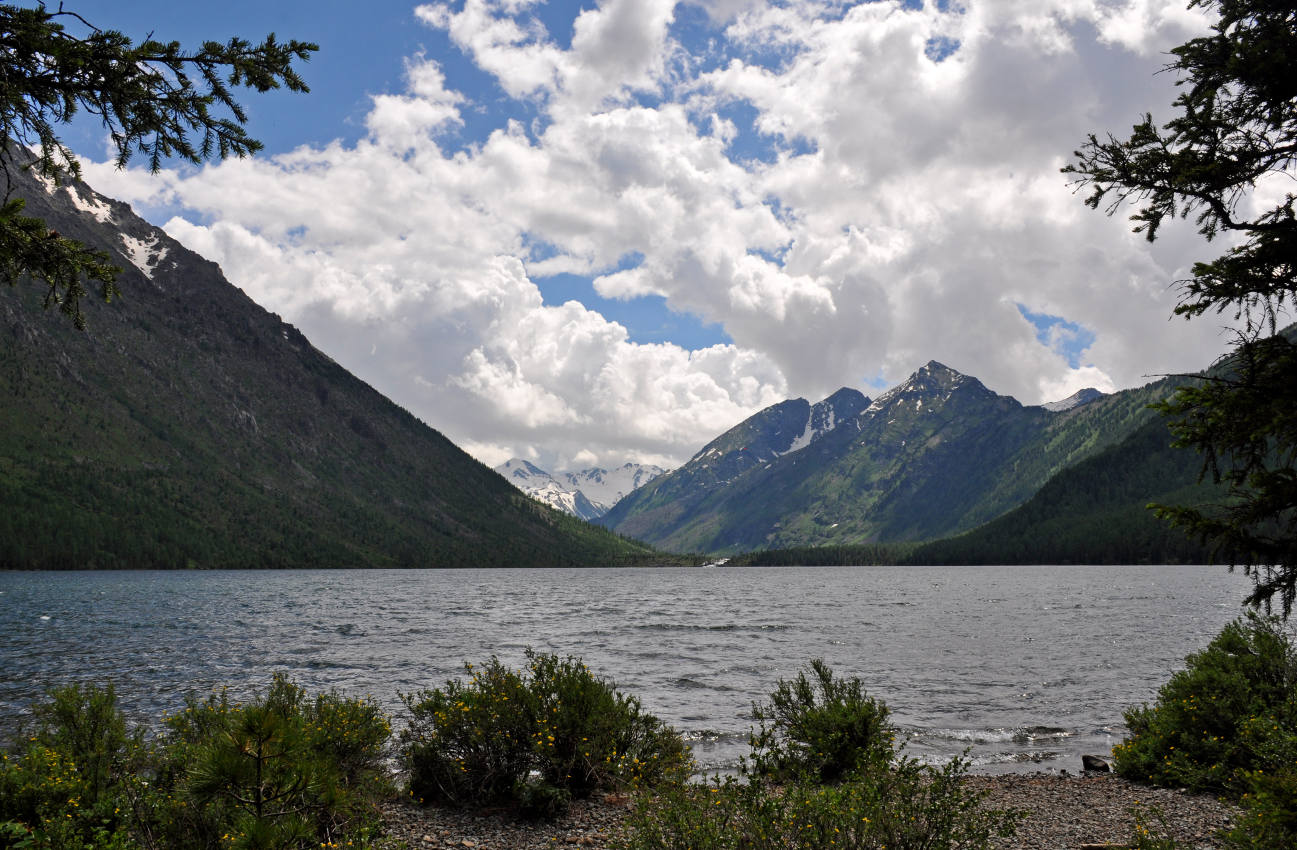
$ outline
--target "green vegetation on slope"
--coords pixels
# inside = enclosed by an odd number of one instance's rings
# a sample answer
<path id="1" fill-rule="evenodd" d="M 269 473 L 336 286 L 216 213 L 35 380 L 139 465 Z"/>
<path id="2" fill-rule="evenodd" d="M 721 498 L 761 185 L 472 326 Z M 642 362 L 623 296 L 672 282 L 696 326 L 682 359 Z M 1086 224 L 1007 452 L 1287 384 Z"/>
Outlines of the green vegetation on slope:
<path id="1" fill-rule="evenodd" d="M 1173 500 L 1190 504 L 1207 504 L 1223 493 L 1214 485 L 1197 483 L 1200 461 L 1193 452 L 1172 447 L 1171 436 L 1163 419 L 1152 419 L 1116 445 L 1059 472 L 1023 505 L 963 535 L 922 543 L 882 544 L 878 543 L 759 551 L 736 556 L 730 562 L 736 565 L 1067 564 L 1208 563 L 1212 556 L 1207 546 L 1161 520 L 1147 507 L 1150 501 Z"/>
<path id="2" fill-rule="evenodd" d="M 924 564 L 1007 564 L 1030 563 L 1070 564 L 1209 563 L 1209 548 L 1160 519 L 1147 506 L 1151 500 L 1201 504 L 1218 492 L 1214 487 L 1196 483 L 1200 462 L 1195 453 L 1171 447 L 1171 436 L 1164 420 L 1150 420 L 1124 441 L 1057 474 L 1025 504 L 967 534 L 926 544 L 913 552 L 907 561 Z"/>
<path id="3" fill-rule="evenodd" d="M 416 567 L 609 565 L 661 561 L 652 549 L 538 504 L 310 345 L 299 331 L 259 307 L 221 276 L 220 270 L 139 219 L 126 206 L 100 198 L 80 184 L 49 194 L 25 174 L 19 186 L 33 211 L 68 236 L 115 253 L 124 298 L 107 305 L 93 300 L 81 306 L 92 320 L 84 333 L 37 306 L 38 294 L 23 288 L 0 291 L 0 455 L 0 568 Z M 157 258 L 146 277 L 130 261 L 123 237 L 150 244 Z M 84 206 L 98 206 L 103 222 L 78 210 L 69 192 Z"/>
<path id="4" fill-rule="evenodd" d="M 975 379 L 931 362 L 901 386 L 805 448 L 758 463 L 741 464 L 725 455 L 713 458 L 705 451 L 679 470 L 654 480 L 619 503 L 601 522 L 618 531 L 673 550 L 736 554 L 753 550 L 859 546 L 879 542 L 919 542 L 969 530 L 1023 503 L 1057 472 L 1118 442 L 1155 417 L 1148 405 L 1169 396 L 1176 383 L 1170 379 L 1107 396 L 1072 410 L 1055 413 L 995 394 Z M 745 437 L 781 411 L 776 405 L 732 429 Z M 860 550 L 852 558 L 871 560 L 877 556 Z"/>

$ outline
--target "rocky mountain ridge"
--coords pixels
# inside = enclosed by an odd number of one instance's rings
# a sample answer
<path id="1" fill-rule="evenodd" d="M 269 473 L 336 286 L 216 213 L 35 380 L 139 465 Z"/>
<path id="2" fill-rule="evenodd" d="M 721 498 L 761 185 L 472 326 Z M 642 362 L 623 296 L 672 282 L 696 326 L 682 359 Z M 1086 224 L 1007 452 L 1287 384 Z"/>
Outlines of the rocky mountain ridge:
<path id="1" fill-rule="evenodd" d="M 764 409 L 709 443 L 685 465 L 626 497 L 599 521 L 618 532 L 678 551 L 740 552 L 755 549 L 933 539 L 974 527 L 1022 503 L 1058 470 L 1122 439 L 1150 417 L 1145 405 L 1170 389 L 1153 385 L 1108 396 L 1089 389 L 1053 405 L 1026 406 L 939 362 L 930 361 L 900 384 L 871 401 L 854 390 L 841 390 L 813 407 L 799 398 Z M 834 411 L 832 426 L 806 431 L 814 409 Z"/>

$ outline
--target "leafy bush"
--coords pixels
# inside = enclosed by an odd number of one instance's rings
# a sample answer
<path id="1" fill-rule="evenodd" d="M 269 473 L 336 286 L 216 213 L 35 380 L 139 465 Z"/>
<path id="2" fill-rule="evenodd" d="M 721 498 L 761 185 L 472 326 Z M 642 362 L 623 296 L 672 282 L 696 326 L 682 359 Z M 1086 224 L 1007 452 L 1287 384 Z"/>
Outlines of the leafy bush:
<path id="1" fill-rule="evenodd" d="M 326 694 L 309 700 L 303 690 L 278 676 L 265 696 L 247 705 L 232 704 L 223 692 L 202 702 L 191 700 L 187 709 L 169 720 L 158 739 L 145 745 L 141 731 L 130 732 L 116 707 L 112 688 L 76 685 L 51 691 L 49 702 L 35 710 L 40 724 L 26 751 L 14 758 L 6 756 L 0 771 L 0 847 L 67 848 L 76 847 L 301 848 L 350 843 L 367 847 L 380 826 L 375 799 L 391 791 L 381 756 L 390 730 L 382 712 L 370 702 Z"/>
<path id="2" fill-rule="evenodd" d="M 1240 850 L 1289 850 L 1297 846 L 1297 759 L 1292 759 L 1286 767 L 1273 774 L 1258 770 L 1249 775 L 1249 791 L 1244 794 L 1241 800 L 1244 811 L 1235 826 L 1226 836 L 1226 846 Z"/>
<path id="3" fill-rule="evenodd" d="M 962 779 L 968 765 L 957 759 L 940 768 L 927 767 L 909 758 L 890 767 L 866 772 L 833 786 L 801 781 L 775 788 L 763 782 L 731 777 L 714 780 L 710 786 L 670 786 L 655 797 L 642 799 L 630 819 L 622 847 L 626 850 L 817 850 L 830 847 L 846 850 L 888 848 L 892 850 L 963 848 L 970 850 L 993 847 L 994 838 L 1012 835 L 1017 815 L 1010 811 L 984 808 L 984 795 L 968 790 Z"/>
<path id="4" fill-rule="evenodd" d="M 470 681 L 450 680 L 443 687 L 402 696 L 412 720 L 401 735 L 401 749 L 413 796 L 423 802 L 456 805 L 511 804 L 530 815 L 551 816 L 565 810 L 568 800 L 601 789 L 612 790 L 682 776 L 689 759 L 678 734 L 641 709 L 638 699 L 619 693 L 613 684 L 594 676 L 580 660 L 528 652 L 529 665 L 525 672 L 511 671 L 494 658 L 479 667 L 464 665 Z"/>
<path id="5" fill-rule="evenodd" d="M 1017 816 L 1014 812 L 984 808 L 985 794 L 972 791 L 962 781 L 968 763 L 958 758 L 938 769 L 905 757 L 895 758 L 886 705 L 866 696 L 858 680 L 836 681 L 823 661 L 815 661 L 792 682 L 779 681 L 768 705 L 753 707 L 762 729 L 752 736 L 753 755 L 743 763 L 740 776 L 713 779 L 709 785 L 668 785 L 655 796 L 641 798 L 622 843 L 624 850 L 815 850 L 828 847 L 904 850 L 990 847 L 995 838 L 1012 835 Z"/>
<path id="6" fill-rule="evenodd" d="M 1160 690 L 1156 704 L 1128 710 L 1125 717 L 1132 736 L 1114 749 L 1117 771 L 1126 777 L 1158 785 L 1224 793 L 1236 798 L 1245 811 L 1226 838 L 1229 847 L 1274 850 L 1297 846 L 1297 649 L 1279 619 L 1252 613 L 1228 625 L 1203 651 L 1187 656 L 1185 669 L 1175 673 Z"/>
<path id="7" fill-rule="evenodd" d="M 1124 716 L 1132 736 L 1113 749 L 1117 771 L 1130 779 L 1198 791 L 1226 791 L 1238 796 L 1248 788 L 1251 773 L 1259 769 L 1271 771 L 1290 764 L 1297 728 L 1297 653 L 1278 620 L 1253 613 L 1228 625 L 1203 651 L 1187 656 L 1185 669 L 1175 673 L 1159 692 L 1155 705 L 1129 709 Z"/>
<path id="8" fill-rule="evenodd" d="M 629 786 L 654 785 L 666 779 L 683 778 L 689 755 L 679 735 L 643 710 L 638 698 L 620 693 L 613 684 L 595 677 L 578 659 L 536 654 L 528 650 L 530 689 L 538 705 L 536 741 L 539 773 L 546 782 L 582 798 L 597 789 L 615 789 Z"/>
<path id="9" fill-rule="evenodd" d="M 140 796 L 141 782 L 132 772 L 138 767 L 143 749 L 139 735 L 128 734 L 124 719 L 116 708 L 114 689 L 76 684 L 50 691 L 48 701 L 34 708 L 36 723 L 23 751 L 3 755 L 0 771 L 0 847 L 99 847 L 118 848 L 135 847 L 128 820 L 131 799 Z"/>
<path id="10" fill-rule="evenodd" d="M 892 759 L 894 733 L 888 721 L 889 711 L 885 704 L 868 696 L 859 679 L 835 680 L 829 667 L 820 659 L 816 659 L 791 682 L 780 680 L 771 695 L 769 703 L 753 705 L 753 718 L 761 725 L 751 740 L 754 773 L 782 780 L 805 778 L 821 784 L 838 783 L 858 773 L 884 766 Z"/>
<path id="11" fill-rule="evenodd" d="M 538 706 L 523 677 L 494 658 L 479 668 L 464 664 L 470 681 L 448 680 L 443 687 L 401 696 L 410 714 L 410 723 L 400 734 L 401 751 L 409 777 L 411 794 L 421 802 L 455 805 L 490 804 L 513 799 L 516 787 L 526 782 L 533 764 Z"/>

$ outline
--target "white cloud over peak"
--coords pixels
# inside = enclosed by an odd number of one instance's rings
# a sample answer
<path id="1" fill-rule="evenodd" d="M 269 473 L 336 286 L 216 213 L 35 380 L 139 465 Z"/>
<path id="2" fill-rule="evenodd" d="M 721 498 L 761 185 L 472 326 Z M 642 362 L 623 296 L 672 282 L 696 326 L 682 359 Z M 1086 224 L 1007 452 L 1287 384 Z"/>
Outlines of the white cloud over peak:
<path id="1" fill-rule="evenodd" d="M 517 454 L 561 465 L 574 457 L 676 464 L 756 409 L 795 394 L 813 398 L 877 377 L 892 384 L 934 357 L 1028 403 L 1056 400 L 1086 385 L 1108 390 L 1141 383 L 1144 375 L 1204 366 L 1224 344 L 1211 322 L 1169 323 L 1173 280 L 1208 250 L 1183 226 L 1150 248 L 1126 223 L 1086 210 L 1058 172 L 1089 131 L 1120 133 L 1146 110 L 1167 114 L 1174 93 L 1160 53 L 1204 28 L 1180 1 L 970 0 L 964 4 L 708 2 L 698 9 L 668 2 L 607 1 L 570 20 L 570 43 L 546 29 L 531 2 L 466 1 L 418 6 L 416 16 L 499 88 L 488 92 L 458 81 L 448 56 L 410 56 L 404 92 L 374 97 L 363 140 L 150 177 L 88 166 L 89 179 L 109 195 L 184 208 L 167 231 L 223 266 L 228 278 L 305 331 L 323 350 L 491 464 Z M 636 342 L 627 327 L 574 300 L 545 303 L 551 275 L 583 274 L 604 299 L 661 297 L 670 308 L 722 326 L 732 342 L 692 351 L 670 343 Z M 1043 338 L 1023 309 L 1084 328 L 1094 341 L 1076 357 L 1058 335 Z M 483 114 L 494 129 L 468 138 L 469 116 Z"/>

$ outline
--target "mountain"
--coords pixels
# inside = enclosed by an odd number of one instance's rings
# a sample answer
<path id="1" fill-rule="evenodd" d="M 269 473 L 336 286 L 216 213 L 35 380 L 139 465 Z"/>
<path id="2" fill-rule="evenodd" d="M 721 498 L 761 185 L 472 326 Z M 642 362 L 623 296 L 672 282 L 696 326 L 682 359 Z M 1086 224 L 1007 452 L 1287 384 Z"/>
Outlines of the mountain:
<path id="1" fill-rule="evenodd" d="M 967 534 L 922 545 L 907 557 L 908 564 L 1085 564 L 1208 563 L 1211 559 L 1210 548 L 1158 517 L 1146 506 L 1151 502 L 1162 504 L 1202 504 L 1223 499 L 1224 488 L 1197 481 L 1203 458 L 1196 452 L 1172 447 L 1172 435 L 1161 417 L 1146 422 L 1122 441 L 1058 473 L 1024 504 Z"/>
<path id="2" fill-rule="evenodd" d="M 596 467 L 573 472 L 567 471 L 551 474 L 520 458 L 512 458 L 494 469 L 525 493 L 552 507 L 586 520 L 593 520 L 603 515 L 621 498 L 664 472 L 659 466 L 627 463 L 611 471 Z"/>
<path id="3" fill-rule="evenodd" d="M 610 470 L 596 467 L 575 471 L 565 471 L 556 473 L 560 480 L 584 495 L 601 515 L 627 495 L 665 472 L 663 468 L 654 465 L 629 462 Z"/>
<path id="4" fill-rule="evenodd" d="M 742 552 L 755 549 L 857 544 L 878 541 L 917 541 L 947 536 L 975 527 L 1023 503 L 1059 470 L 1122 440 L 1152 416 L 1145 405 L 1171 392 L 1166 382 L 1110 395 L 1083 393 L 1059 409 L 1023 405 L 934 360 L 871 403 L 852 390 L 843 390 L 826 399 L 844 402 L 831 427 L 815 430 L 811 439 L 793 440 L 810 408 L 803 400 L 784 402 L 761 411 L 711 443 L 684 466 L 632 493 L 599 521 L 618 532 L 676 551 Z"/>
<path id="5" fill-rule="evenodd" d="M 657 559 L 652 550 L 538 504 L 318 350 L 298 330 L 262 308 L 223 278 L 219 269 L 133 214 L 127 205 L 105 198 L 79 182 L 55 189 L 22 172 L 15 177 L 14 193 L 55 230 L 108 251 L 121 269 L 121 298 L 108 305 L 88 297 L 85 333 L 54 310 L 43 310 L 37 286 L 0 287 L 0 482 L 0 568 L 180 567 L 371 567 L 599 565 Z"/>
<path id="6" fill-rule="evenodd" d="M 584 520 L 593 520 L 605 513 L 590 502 L 579 489 L 565 487 L 547 472 L 523 459 L 514 458 L 493 468 L 520 490 L 540 502 Z"/>
<path id="7" fill-rule="evenodd" d="M 1041 405 L 1047 410 L 1054 412 L 1065 412 L 1103 397 L 1105 394 L 1095 388 L 1084 388 L 1065 399 Z"/>

